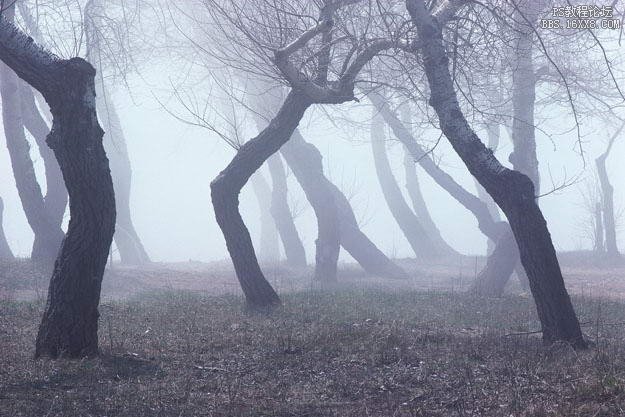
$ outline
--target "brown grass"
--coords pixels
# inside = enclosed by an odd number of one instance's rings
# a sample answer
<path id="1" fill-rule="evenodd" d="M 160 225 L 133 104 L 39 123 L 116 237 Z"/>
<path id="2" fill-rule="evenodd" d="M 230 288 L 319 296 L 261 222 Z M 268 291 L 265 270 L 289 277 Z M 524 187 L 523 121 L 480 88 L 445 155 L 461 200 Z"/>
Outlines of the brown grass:
<path id="1" fill-rule="evenodd" d="M 544 347 L 536 334 L 517 334 L 538 328 L 532 303 L 527 297 L 512 296 L 500 299 L 477 299 L 457 292 L 330 288 L 323 291 L 311 290 L 284 294 L 284 307 L 270 316 L 252 316 L 242 313 L 242 300 L 237 296 L 208 296 L 186 291 L 155 291 L 121 301 L 105 301 L 101 309 L 101 358 L 78 361 L 32 360 L 33 342 L 42 306 L 41 301 L 5 301 L 0 304 L 0 416 L 446 416 L 623 416 L 625 378 L 624 303 L 583 297 L 574 300 L 588 338 L 598 344 L 590 351 L 576 352 L 564 345 Z"/>

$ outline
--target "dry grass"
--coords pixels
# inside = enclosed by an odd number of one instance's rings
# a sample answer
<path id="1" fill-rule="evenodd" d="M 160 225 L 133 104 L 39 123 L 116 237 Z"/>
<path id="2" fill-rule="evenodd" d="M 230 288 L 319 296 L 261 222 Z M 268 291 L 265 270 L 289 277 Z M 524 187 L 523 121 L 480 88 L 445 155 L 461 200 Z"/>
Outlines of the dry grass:
<path id="1" fill-rule="evenodd" d="M 588 337 L 598 345 L 586 352 L 575 352 L 565 345 L 543 347 L 537 335 L 507 335 L 537 329 L 533 305 L 527 297 L 510 297 L 499 299 L 476 299 L 457 292 L 362 289 L 328 289 L 324 291 L 307 290 L 283 295 L 284 307 L 270 316 L 252 316 L 244 314 L 239 296 L 208 296 L 186 291 L 155 291 L 121 301 L 106 301 L 101 310 L 101 358 L 81 361 L 32 360 L 33 342 L 42 306 L 41 301 L 0 302 L 0 416 L 375 416 L 625 416 L 625 341 L 623 337 L 625 303 L 583 297 L 574 300 Z"/>

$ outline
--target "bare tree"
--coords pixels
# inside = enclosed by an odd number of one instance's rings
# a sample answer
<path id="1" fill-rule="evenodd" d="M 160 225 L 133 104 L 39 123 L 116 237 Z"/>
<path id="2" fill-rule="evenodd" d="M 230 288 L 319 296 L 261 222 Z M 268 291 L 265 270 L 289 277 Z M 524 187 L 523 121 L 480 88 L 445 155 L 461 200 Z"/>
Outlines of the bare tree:
<path id="1" fill-rule="evenodd" d="M 57 58 L 36 44 L 9 21 L 13 8 L 9 8 L 0 19 L 0 59 L 20 77 L 41 93 L 49 104 L 53 118 L 53 126 L 47 140 L 60 166 L 70 198 L 70 221 L 51 279 L 46 306 L 37 337 L 35 356 L 79 357 L 98 354 L 98 309 L 102 277 L 114 231 L 115 219 L 114 192 L 107 159 L 102 144 L 103 131 L 98 124 L 95 103 L 94 68 L 79 57 L 66 60 Z"/>
<path id="2" fill-rule="evenodd" d="M 427 9 L 423 0 L 407 0 L 407 8 L 416 27 L 431 95 L 430 103 L 438 115 L 442 130 L 471 173 L 487 191 L 507 216 L 519 248 L 522 263 L 527 273 L 542 327 L 543 340 L 548 343 L 558 340 L 567 341 L 577 348 L 586 347 L 577 318 L 565 287 L 553 244 L 543 216 L 536 202 L 535 190 L 531 179 L 521 173 L 507 169 L 495 158 L 492 151 L 486 148 L 468 124 L 458 103 L 449 67 L 449 61 L 443 43 L 442 27 L 435 16 L 444 13 L 453 13 L 463 2 L 451 1 L 444 3 L 445 7 L 436 10 L 434 17 Z"/>

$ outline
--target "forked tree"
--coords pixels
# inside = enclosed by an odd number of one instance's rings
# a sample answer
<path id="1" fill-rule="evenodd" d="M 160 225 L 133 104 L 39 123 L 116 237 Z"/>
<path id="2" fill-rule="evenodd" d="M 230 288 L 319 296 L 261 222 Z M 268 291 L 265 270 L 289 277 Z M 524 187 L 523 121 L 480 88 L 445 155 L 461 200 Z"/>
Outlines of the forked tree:
<path id="1" fill-rule="evenodd" d="M 21 78 L 41 93 L 49 105 L 53 119 L 52 128 L 46 140 L 59 164 L 69 194 L 70 218 L 67 232 L 56 261 L 49 288 L 47 302 L 37 336 L 35 355 L 55 357 L 81 357 L 98 354 L 98 309 L 102 279 L 115 227 L 115 199 L 108 162 L 102 143 L 103 132 L 98 123 L 95 102 L 94 68 L 81 58 L 60 59 L 39 46 L 3 16 L 0 20 L 0 59 Z"/>

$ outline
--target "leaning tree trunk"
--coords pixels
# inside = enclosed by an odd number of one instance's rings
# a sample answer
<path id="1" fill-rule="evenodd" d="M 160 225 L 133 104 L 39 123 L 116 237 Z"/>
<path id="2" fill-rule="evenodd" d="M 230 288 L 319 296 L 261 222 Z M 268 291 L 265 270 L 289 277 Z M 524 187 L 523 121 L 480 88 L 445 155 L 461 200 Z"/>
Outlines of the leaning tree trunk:
<path id="1" fill-rule="evenodd" d="M 501 259 L 490 260 L 491 265 L 502 265 L 507 262 L 506 267 L 488 268 L 488 263 L 484 270 L 480 272 L 471 290 L 480 293 L 482 288 L 486 288 L 488 284 L 483 284 L 478 281 L 489 283 L 503 281 L 503 283 L 495 285 L 495 288 L 504 288 L 510 277 L 501 275 L 501 271 L 511 271 L 518 263 L 518 252 L 505 245 L 506 239 L 502 240 L 503 233 L 511 233 L 509 225 L 504 222 L 497 222 L 492 216 L 486 203 L 466 190 L 436 164 L 428 154 L 419 144 L 409 131 L 381 97 L 376 94 L 370 94 L 370 99 L 390 127 L 397 138 L 402 142 L 413 158 L 435 182 L 464 207 L 472 213 L 477 220 L 480 231 L 488 238 L 503 245 L 502 249 L 492 251 Z M 489 290 L 483 295 L 490 295 L 494 293 Z"/>
<path id="2" fill-rule="evenodd" d="M 615 218 L 614 214 L 613 187 L 609 180 L 606 167 L 606 160 L 611 150 L 615 140 L 625 125 L 625 122 L 618 131 L 611 137 L 605 152 L 598 157 L 595 161 L 601 188 L 603 220 L 603 228 L 605 231 L 605 249 L 606 253 L 610 259 L 615 260 L 620 258 L 620 254 L 617 246 Z"/>
<path id="3" fill-rule="evenodd" d="M 271 190 L 269 185 L 259 170 L 252 175 L 250 180 L 259 208 L 260 231 L 259 242 L 259 251 L 258 257 L 260 262 L 267 264 L 277 264 L 280 259 L 280 250 L 278 238 L 278 232 L 275 225 L 271 211 Z"/>
<path id="4" fill-rule="evenodd" d="M 294 222 L 293 216 L 288 204 L 288 196 L 287 179 L 284 166 L 281 159 L 280 155 L 277 154 L 270 157 L 267 162 L 272 180 L 271 205 L 271 213 L 282 242 L 286 258 L 287 264 L 292 267 L 301 268 L 306 267 L 307 263 L 305 250 L 302 242 Z"/>
<path id="5" fill-rule="evenodd" d="M 44 199 L 45 205 L 51 219 L 56 226 L 60 228 L 67 208 L 68 196 L 65 186 L 60 168 L 52 151 L 46 143 L 46 138 L 50 130 L 45 120 L 37 107 L 35 96 L 31 86 L 20 80 L 21 103 L 22 115 L 24 126 L 34 138 L 43 161 L 45 170 L 46 186 L 46 193 Z"/>
<path id="6" fill-rule="evenodd" d="M 576 314 L 566 289 L 556 254 L 546 222 L 536 202 L 535 189 L 531 179 L 525 175 L 505 168 L 482 142 L 469 125 L 460 108 L 449 69 L 449 63 L 443 43 L 442 26 L 431 16 L 422 0 L 407 0 L 407 7 L 418 33 L 425 71 L 430 89 L 430 104 L 436 112 L 443 132 L 471 173 L 494 199 L 508 219 L 519 248 L 521 260 L 528 276 L 542 328 L 543 340 L 548 343 L 561 340 L 571 343 L 576 348 L 583 348 L 587 346 L 582 334 Z"/>
<path id="7" fill-rule="evenodd" d="M 334 197 L 335 209 L 339 224 L 340 244 L 363 268 L 367 273 L 378 276 L 396 279 L 405 279 L 409 276 L 382 252 L 377 247 L 361 230 L 358 224 L 352 208 L 348 200 L 338 187 L 332 183 L 324 176 L 320 151 L 313 145 L 306 142 L 297 129 L 287 144 L 281 148 L 281 152 L 305 193 L 309 202 L 313 207 L 318 206 L 324 207 L 330 195 Z"/>
<path id="8" fill-rule="evenodd" d="M 412 249 L 418 259 L 433 259 L 442 256 L 443 249 L 434 244 L 427 232 L 406 202 L 393 175 L 386 151 L 384 123 L 378 111 L 374 108 L 371 127 L 371 141 L 374 163 L 378 180 L 387 205 L 392 215 Z"/>
<path id="9" fill-rule="evenodd" d="M 98 354 L 98 309 L 102 279 L 115 226 L 115 204 L 113 187 L 107 160 L 102 143 L 103 132 L 97 121 L 94 78 L 96 72 L 91 65 L 79 58 L 64 60 L 58 59 L 37 45 L 3 16 L 0 21 L 0 59 L 28 83 L 41 92 L 49 104 L 54 123 L 46 141 L 53 150 L 62 172 L 69 195 L 70 217 L 67 233 L 58 256 L 50 283 L 46 306 L 37 336 L 35 355 L 77 357 Z"/>
<path id="10" fill-rule="evenodd" d="M 9 246 L 4 232 L 3 221 L 3 215 L 4 207 L 2 198 L 0 198 L 0 261 L 14 260 L 14 256 Z"/>
<path id="11" fill-rule="evenodd" d="M 118 114 L 112 101 L 102 85 L 102 80 L 96 82 L 98 113 L 106 132 L 104 136 L 104 146 L 110 161 L 111 171 L 115 188 L 117 219 L 116 230 L 114 238 L 122 264 L 135 265 L 149 263 L 150 259 L 137 232 L 132 218 L 131 203 L 132 170 L 127 148 L 125 137 Z"/>
<path id="12" fill-rule="evenodd" d="M 30 146 L 25 135 L 22 114 L 21 101 L 18 77 L 12 69 L 0 63 L 0 94 L 2 98 L 2 111 L 4 130 L 17 190 L 28 222 L 34 234 L 34 241 L 31 259 L 47 267 L 51 266 L 56 258 L 64 236 L 60 223 L 56 221 L 49 215 L 40 186 L 37 180 L 30 154 Z M 5 13 L 9 13 L 8 9 Z"/>
<path id="13" fill-rule="evenodd" d="M 330 191 L 331 183 L 323 174 L 322 156 L 318 149 L 311 144 L 305 142 L 303 138 L 296 129 L 292 135 L 290 141 L 281 148 L 281 152 L 302 188 L 315 213 L 318 231 L 316 242 L 315 269 L 315 279 L 323 281 L 336 281 L 337 265 L 340 249 L 340 224 L 336 196 Z"/>
<path id="14" fill-rule="evenodd" d="M 311 103 L 303 93 L 293 90 L 287 96 L 279 111 L 266 128 L 242 146 L 229 164 L 211 183 L 211 196 L 217 221 L 222 231 L 239 281 L 245 295 L 248 307 L 252 309 L 263 309 L 280 303 L 279 297 L 264 276 L 259 266 L 249 232 L 242 219 L 238 208 L 239 202 L 238 197 L 242 188 L 256 170 L 290 138 Z"/>

